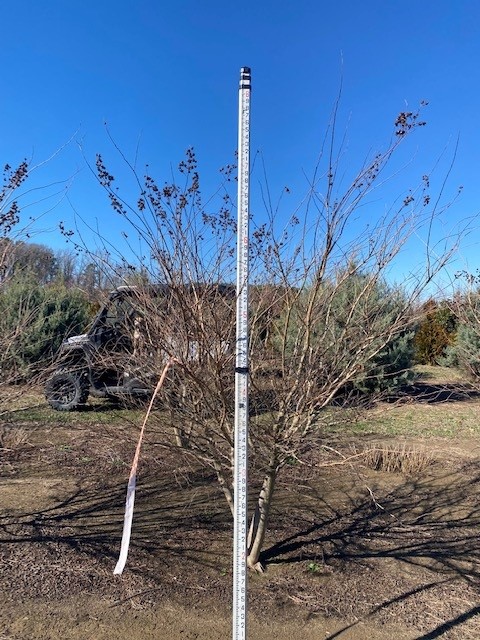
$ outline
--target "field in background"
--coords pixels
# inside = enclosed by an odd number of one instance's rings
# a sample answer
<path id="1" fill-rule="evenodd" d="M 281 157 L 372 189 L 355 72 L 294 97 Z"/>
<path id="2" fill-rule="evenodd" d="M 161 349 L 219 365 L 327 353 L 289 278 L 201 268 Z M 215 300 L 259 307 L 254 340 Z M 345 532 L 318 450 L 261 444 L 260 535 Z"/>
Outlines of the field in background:
<path id="1" fill-rule="evenodd" d="M 293 460 L 281 477 L 265 553 L 267 574 L 250 578 L 250 633 L 259 640 L 297 638 L 334 638 L 362 640 L 391 637 L 409 639 L 445 638 L 468 640 L 480 637 L 480 576 L 479 443 L 480 394 L 449 369 L 421 367 L 416 384 L 397 397 L 319 438 L 303 461 Z M 141 461 L 131 549 L 124 576 L 112 576 L 120 543 L 127 476 L 143 414 L 141 410 L 123 409 L 102 401 L 91 402 L 85 410 L 69 414 L 56 413 L 44 403 L 40 390 L 9 389 L 8 409 L 0 419 L 0 639 L 9 640 L 33 638 L 77 640 L 119 637 L 130 640 L 165 637 L 222 639 L 230 635 L 231 567 L 231 520 L 213 475 L 157 445 L 154 424 L 148 430 Z"/>

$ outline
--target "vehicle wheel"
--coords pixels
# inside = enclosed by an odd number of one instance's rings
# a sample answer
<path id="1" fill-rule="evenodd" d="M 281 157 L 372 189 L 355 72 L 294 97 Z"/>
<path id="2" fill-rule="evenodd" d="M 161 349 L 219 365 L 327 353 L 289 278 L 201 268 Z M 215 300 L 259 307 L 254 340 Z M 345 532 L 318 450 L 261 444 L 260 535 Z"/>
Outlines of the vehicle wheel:
<path id="1" fill-rule="evenodd" d="M 47 382 L 45 388 L 45 395 L 48 402 L 55 410 L 62 411 L 71 411 L 86 403 L 89 393 L 89 383 L 82 371 L 78 371 L 58 370 Z"/>

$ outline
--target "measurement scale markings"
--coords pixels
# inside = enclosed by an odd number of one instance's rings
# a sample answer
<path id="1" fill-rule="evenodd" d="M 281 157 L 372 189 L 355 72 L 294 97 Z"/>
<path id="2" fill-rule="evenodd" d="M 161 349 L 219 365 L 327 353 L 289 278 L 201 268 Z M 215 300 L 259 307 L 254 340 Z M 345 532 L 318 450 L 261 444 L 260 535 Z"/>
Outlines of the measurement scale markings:
<path id="1" fill-rule="evenodd" d="M 233 624 L 233 640 L 246 640 L 247 623 L 247 569 L 246 565 L 247 551 L 246 545 L 247 537 L 247 480 L 248 458 L 248 304 L 249 218 L 249 181 L 250 87 L 250 69 L 245 67 L 241 69 L 239 93 L 238 188 L 237 255 L 237 331 L 236 335 L 235 400 L 234 501 Z"/>

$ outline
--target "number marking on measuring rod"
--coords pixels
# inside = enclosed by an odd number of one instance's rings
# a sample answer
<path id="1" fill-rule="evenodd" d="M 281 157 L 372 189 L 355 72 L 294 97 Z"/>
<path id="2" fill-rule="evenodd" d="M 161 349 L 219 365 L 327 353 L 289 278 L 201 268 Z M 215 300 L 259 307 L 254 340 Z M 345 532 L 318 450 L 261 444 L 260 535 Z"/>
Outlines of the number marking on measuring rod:
<path id="1" fill-rule="evenodd" d="M 238 160 L 237 284 L 236 349 L 235 392 L 234 481 L 234 548 L 233 571 L 233 640 L 246 640 L 247 616 L 247 567 L 246 563 L 247 543 L 247 497 L 248 439 L 248 317 L 249 207 L 250 137 L 250 107 L 251 79 L 250 68 L 242 67 L 240 74 L 239 102 Z"/>

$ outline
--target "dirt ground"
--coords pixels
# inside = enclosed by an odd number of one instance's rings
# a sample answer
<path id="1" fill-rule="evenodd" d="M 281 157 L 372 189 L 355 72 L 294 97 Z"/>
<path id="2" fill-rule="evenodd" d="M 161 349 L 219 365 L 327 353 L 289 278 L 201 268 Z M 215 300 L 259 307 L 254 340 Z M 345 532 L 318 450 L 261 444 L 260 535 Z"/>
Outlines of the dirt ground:
<path id="1" fill-rule="evenodd" d="M 5 418 L 0 426 L 0 640 L 74 640 L 223 639 L 231 637 L 231 520 L 213 476 L 156 447 L 154 433 L 147 438 L 141 463 L 130 552 L 124 575 L 113 576 L 121 539 L 126 483 L 138 428 L 119 410 L 112 421 L 99 423 L 93 411 L 87 420 L 70 421 L 58 414 Z M 281 478 L 265 550 L 266 574 L 249 576 L 249 638 L 322 640 L 431 639 L 471 640 L 480 638 L 480 506 L 480 447 L 476 438 L 424 439 L 420 435 L 407 441 L 427 459 L 422 472 L 386 472 L 361 464 L 337 465 L 319 448 L 313 448 L 306 464 L 289 466 Z M 374 437 L 358 438 L 356 442 L 334 442 L 335 448 L 363 446 Z M 387 445 L 404 447 L 407 440 L 394 437 Z"/>

